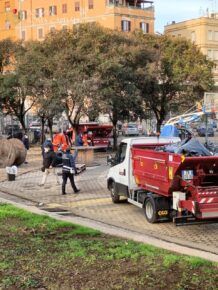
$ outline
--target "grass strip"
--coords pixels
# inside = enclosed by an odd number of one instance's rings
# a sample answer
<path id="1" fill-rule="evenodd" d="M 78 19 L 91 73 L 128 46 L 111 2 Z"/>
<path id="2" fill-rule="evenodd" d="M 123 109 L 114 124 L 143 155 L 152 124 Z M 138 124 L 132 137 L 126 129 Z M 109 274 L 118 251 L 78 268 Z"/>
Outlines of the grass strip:
<path id="1" fill-rule="evenodd" d="M 203 259 L 177 254 L 148 245 L 103 234 L 95 230 L 66 222 L 55 220 L 47 216 L 36 215 L 10 205 L 0 204 L 0 289 L 10 289 L 14 288 L 33 289 L 41 288 L 50 289 L 153 289 L 206 289 L 217 289 L 218 281 L 218 271 L 217 264 Z"/>

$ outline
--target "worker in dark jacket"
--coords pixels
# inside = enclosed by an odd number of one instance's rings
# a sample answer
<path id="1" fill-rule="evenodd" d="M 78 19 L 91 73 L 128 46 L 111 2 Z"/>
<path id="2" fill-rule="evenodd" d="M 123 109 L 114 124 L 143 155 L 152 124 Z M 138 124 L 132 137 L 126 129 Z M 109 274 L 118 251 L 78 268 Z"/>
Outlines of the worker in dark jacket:
<path id="1" fill-rule="evenodd" d="M 29 143 L 29 139 L 27 133 L 25 132 L 23 136 L 22 141 L 27 151 L 28 149 L 29 151 L 30 146 Z"/>
<path id="2" fill-rule="evenodd" d="M 30 147 L 29 140 L 27 133 L 28 132 L 24 132 L 23 139 L 22 137 L 22 141 L 24 145 L 24 146 L 26 149 L 28 151 Z M 26 160 L 26 158 L 24 163 L 27 164 L 28 162 Z"/>
<path id="3" fill-rule="evenodd" d="M 47 138 L 42 145 L 41 149 L 42 147 L 42 155 L 44 159 L 45 150 L 45 147 L 50 147 L 53 151 L 53 146 L 51 138 Z"/>
<path id="4" fill-rule="evenodd" d="M 68 178 L 70 179 L 71 185 L 74 192 L 75 193 L 77 193 L 81 190 L 77 189 L 77 188 L 74 181 L 74 176 L 77 172 L 76 173 L 76 168 L 75 161 L 78 153 L 77 149 L 73 155 L 71 155 L 70 150 L 70 148 L 67 148 L 65 153 L 62 158 L 63 163 L 62 176 L 63 180 L 62 187 L 62 194 L 65 195 L 66 193 L 66 186 Z"/>
<path id="5" fill-rule="evenodd" d="M 60 183 L 56 170 L 55 166 L 56 162 L 56 155 L 54 151 L 53 150 L 51 145 L 46 145 L 44 148 L 44 153 L 43 164 L 42 171 L 44 172 L 43 175 L 41 183 L 38 185 L 43 186 L 46 182 L 48 175 L 52 173 L 54 174 L 56 178 L 57 184 L 61 184 Z"/>

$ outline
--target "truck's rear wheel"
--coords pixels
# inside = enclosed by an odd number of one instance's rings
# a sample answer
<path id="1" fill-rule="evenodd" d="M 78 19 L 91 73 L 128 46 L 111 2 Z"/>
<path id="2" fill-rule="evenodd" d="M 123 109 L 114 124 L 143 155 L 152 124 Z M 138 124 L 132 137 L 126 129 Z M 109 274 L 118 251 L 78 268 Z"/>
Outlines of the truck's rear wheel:
<path id="1" fill-rule="evenodd" d="M 148 198 L 147 198 L 145 202 L 144 207 L 145 216 L 148 222 L 150 223 L 154 223 L 158 221 L 157 216 L 157 212 L 156 208 L 155 199 L 154 199 L 150 197 Z"/>
<path id="2" fill-rule="evenodd" d="M 120 197 L 117 192 L 116 187 L 116 186 L 115 182 L 112 182 L 110 188 L 111 196 L 113 203 L 119 203 L 120 201 Z"/>

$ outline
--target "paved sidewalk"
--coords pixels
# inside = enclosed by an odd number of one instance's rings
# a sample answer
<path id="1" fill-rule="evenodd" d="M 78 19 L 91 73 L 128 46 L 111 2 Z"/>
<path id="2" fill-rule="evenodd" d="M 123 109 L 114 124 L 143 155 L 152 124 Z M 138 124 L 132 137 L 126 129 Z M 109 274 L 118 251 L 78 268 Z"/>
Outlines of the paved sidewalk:
<path id="1" fill-rule="evenodd" d="M 81 190 L 80 194 L 76 195 L 72 193 L 72 190 L 68 184 L 66 197 L 61 195 L 61 186 L 54 184 L 55 180 L 52 175 L 48 177 L 48 181 L 44 188 L 38 186 L 42 177 L 42 172 L 38 170 L 25 173 L 17 177 L 15 182 L 4 181 L 0 183 L 0 191 L 11 193 L 38 203 L 45 203 L 46 207 L 68 209 L 74 215 L 88 218 L 94 221 L 99 221 L 108 225 L 112 225 L 136 233 L 142 234 L 162 240 L 193 248 L 204 250 L 218 255 L 218 224 L 196 225 L 181 227 L 176 227 L 173 223 L 151 224 L 147 222 L 141 209 L 127 203 L 117 204 L 112 204 L 110 195 L 106 187 L 106 177 L 108 169 L 103 158 L 100 165 L 94 168 L 90 168 L 80 175 L 75 177 L 76 183 Z"/>

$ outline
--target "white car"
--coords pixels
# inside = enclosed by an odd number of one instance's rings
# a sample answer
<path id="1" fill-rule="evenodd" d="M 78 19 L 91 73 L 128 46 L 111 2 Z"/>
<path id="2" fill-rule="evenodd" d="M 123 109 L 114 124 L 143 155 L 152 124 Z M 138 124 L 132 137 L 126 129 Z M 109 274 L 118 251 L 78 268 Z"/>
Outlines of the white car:
<path id="1" fill-rule="evenodd" d="M 123 135 L 126 136 L 139 136 L 139 132 L 138 128 L 136 124 L 130 124 L 130 123 L 125 127 L 123 129 Z"/>
<path id="2" fill-rule="evenodd" d="M 33 121 L 29 126 L 29 129 L 32 131 L 36 130 L 40 130 L 41 128 L 41 123 L 37 121 Z"/>

